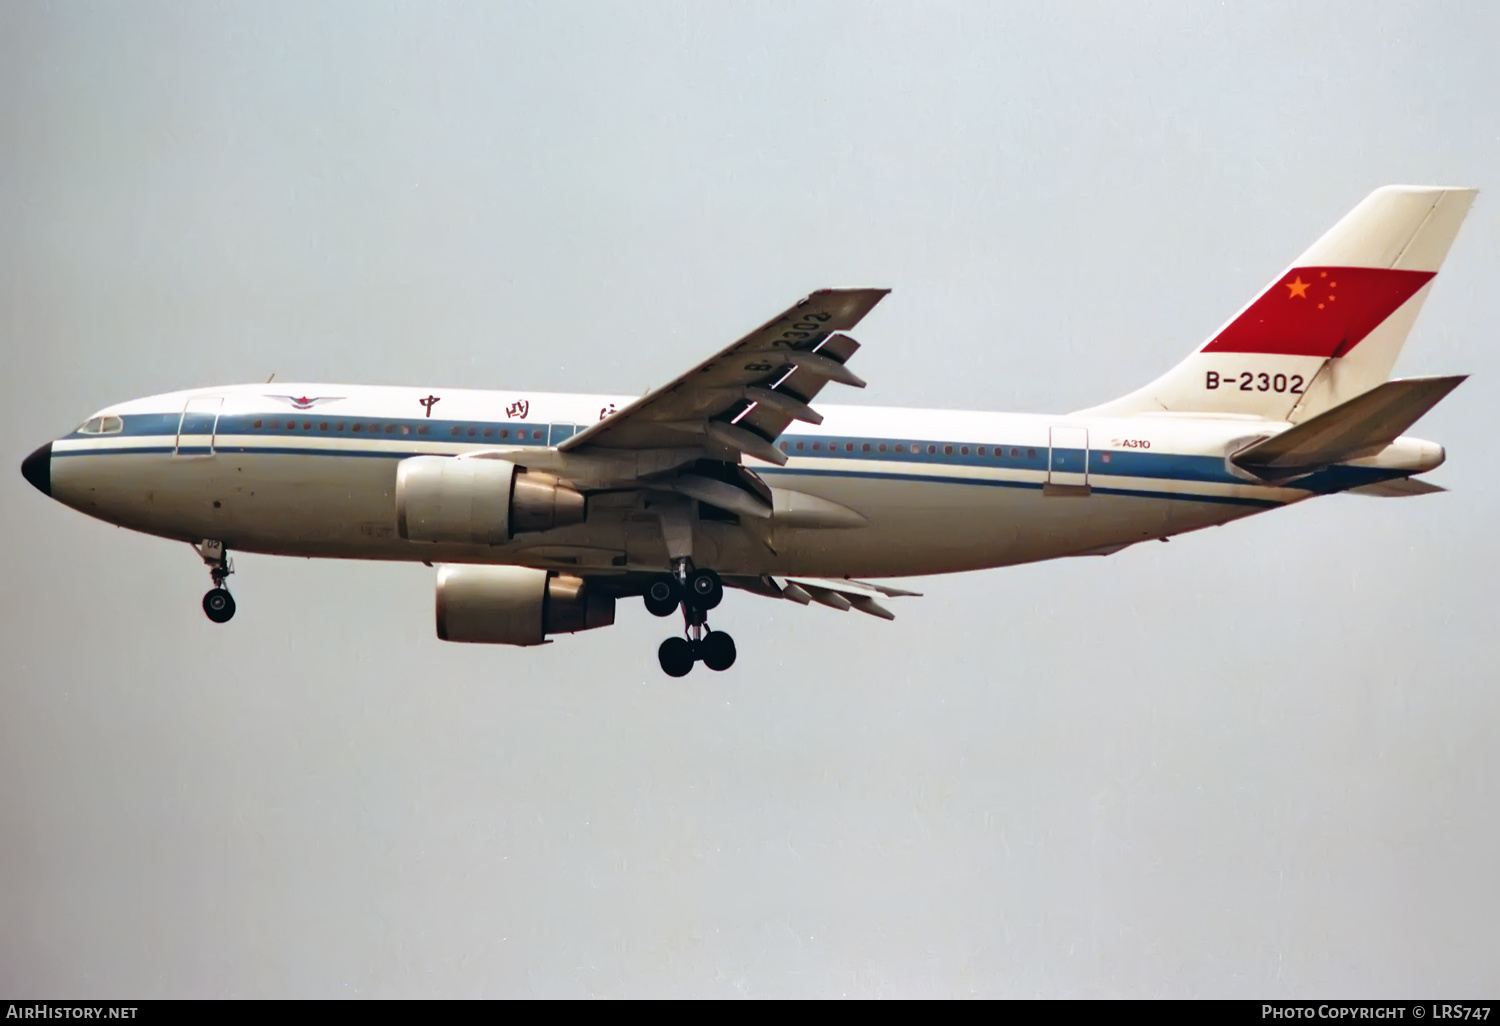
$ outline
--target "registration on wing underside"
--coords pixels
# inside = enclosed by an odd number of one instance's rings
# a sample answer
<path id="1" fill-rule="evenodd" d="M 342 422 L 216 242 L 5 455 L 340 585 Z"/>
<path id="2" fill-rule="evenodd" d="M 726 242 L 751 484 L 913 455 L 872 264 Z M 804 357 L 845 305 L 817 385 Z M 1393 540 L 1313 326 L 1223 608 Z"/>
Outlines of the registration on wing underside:
<path id="1" fill-rule="evenodd" d="M 818 291 L 680 377 L 562 444 L 562 450 L 675 448 L 699 443 L 742 452 L 778 463 L 769 446 L 794 419 L 817 423 L 820 419 L 807 405 L 829 381 L 861 387 L 865 384 L 843 365 L 859 347 L 854 340 L 836 333 L 853 328 L 889 291 L 882 288 Z"/>

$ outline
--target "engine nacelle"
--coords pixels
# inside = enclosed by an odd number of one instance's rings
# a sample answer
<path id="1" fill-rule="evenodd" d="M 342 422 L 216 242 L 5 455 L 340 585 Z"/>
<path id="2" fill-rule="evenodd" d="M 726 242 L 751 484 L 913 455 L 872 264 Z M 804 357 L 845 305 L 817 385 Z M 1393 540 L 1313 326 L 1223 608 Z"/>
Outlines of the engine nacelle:
<path id="1" fill-rule="evenodd" d="M 421 542 L 501 545 L 518 533 L 545 530 L 584 522 L 586 511 L 585 497 L 550 474 L 526 470 L 506 460 L 418 455 L 398 463 L 395 495 L 398 533 L 404 539 Z"/>
<path id="2" fill-rule="evenodd" d="M 436 636 L 446 641 L 527 646 L 543 644 L 546 635 L 575 632 L 614 624 L 615 597 L 597 593 L 585 579 L 527 567 L 445 564 L 439 567 L 436 589 Z"/>

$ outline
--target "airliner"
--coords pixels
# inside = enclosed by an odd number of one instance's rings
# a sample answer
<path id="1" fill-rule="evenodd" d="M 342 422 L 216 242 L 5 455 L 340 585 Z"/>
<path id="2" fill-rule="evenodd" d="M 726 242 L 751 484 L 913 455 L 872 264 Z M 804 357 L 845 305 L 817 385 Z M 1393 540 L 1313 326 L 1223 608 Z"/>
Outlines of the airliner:
<path id="1" fill-rule="evenodd" d="M 1370 194 L 1185 360 L 1136 392 L 1061 416 L 813 404 L 826 385 L 865 386 L 849 365 L 860 345 L 848 334 L 889 292 L 872 288 L 819 290 L 669 383 L 641 397 L 277 382 L 190 389 L 109 406 L 23 460 L 23 477 L 45 495 L 102 521 L 192 545 L 211 575 L 202 608 L 214 624 L 230 621 L 236 606 L 226 585 L 233 551 L 305 557 L 418 561 L 435 568 L 436 635 L 444 641 L 526 646 L 614 623 L 617 601 L 640 596 L 649 612 L 684 624 L 657 652 L 662 671 L 680 678 L 698 663 L 725 671 L 737 658 L 733 637 L 708 625 L 726 590 L 893 619 L 886 601 L 917 593 L 868 579 L 926 576 L 1117 551 L 1338 492 L 1405 498 L 1443 490 L 1417 477 L 1445 461 L 1442 446 L 1403 433 L 1465 378 L 1461 376 L 1388 377 L 1475 194 L 1473 189 L 1389 185 Z"/>

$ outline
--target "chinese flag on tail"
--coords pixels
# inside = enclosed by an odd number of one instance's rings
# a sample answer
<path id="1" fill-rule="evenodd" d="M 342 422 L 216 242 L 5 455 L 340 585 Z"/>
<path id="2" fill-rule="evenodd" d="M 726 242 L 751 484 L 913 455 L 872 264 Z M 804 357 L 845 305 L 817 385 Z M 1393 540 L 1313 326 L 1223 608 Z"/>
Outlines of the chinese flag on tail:
<path id="1" fill-rule="evenodd" d="M 1435 276 L 1434 272 L 1354 267 L 1300 267 L 1290 270 L 1204 347 L 1203 352 L 1230 352 L 1322 357 L 1344 356 Z"/>

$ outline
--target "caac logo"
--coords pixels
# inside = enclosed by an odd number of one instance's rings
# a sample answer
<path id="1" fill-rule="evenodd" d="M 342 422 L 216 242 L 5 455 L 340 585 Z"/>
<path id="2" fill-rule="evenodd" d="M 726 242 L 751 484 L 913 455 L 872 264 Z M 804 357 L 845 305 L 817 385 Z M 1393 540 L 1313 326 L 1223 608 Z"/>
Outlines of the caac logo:
<path id="1" fill-rule="evenodd" d="M 298 410 L 307 410 L 324 403 L 336 401 L 344 397 L 298 397 L 287 395 L 270 395 L 266 397 L 285 402 Z"/>

